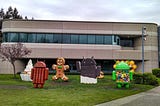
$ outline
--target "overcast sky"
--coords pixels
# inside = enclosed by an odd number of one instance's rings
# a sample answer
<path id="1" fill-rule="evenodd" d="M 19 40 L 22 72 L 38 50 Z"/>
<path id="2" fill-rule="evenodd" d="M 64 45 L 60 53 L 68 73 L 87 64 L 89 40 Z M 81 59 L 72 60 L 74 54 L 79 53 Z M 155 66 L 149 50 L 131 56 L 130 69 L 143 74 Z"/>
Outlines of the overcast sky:
<path id="1" fill-rule="evenodd" d="M 0 0 L 0 8 L 3 8 L 5 12 L 9 8 L 7 7 L 12 6 L 12 8 L 17 8 L 19 12 L 23 17 L 26 16 L 30 19 L 34 16 L 34 19 L 50 20 L 75 20 L 79 21 L 83 20 L 88 21 L 95 21 L 124 22 L 141 22 L 156 23 L 160 26 L 160 0 Z"/>

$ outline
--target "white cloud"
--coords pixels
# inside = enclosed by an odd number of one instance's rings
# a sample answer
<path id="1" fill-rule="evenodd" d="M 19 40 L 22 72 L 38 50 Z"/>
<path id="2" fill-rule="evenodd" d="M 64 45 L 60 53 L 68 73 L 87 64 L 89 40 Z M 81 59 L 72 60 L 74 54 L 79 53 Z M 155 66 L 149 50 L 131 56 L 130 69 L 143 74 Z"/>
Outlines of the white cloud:
<path id="1" fill-rule="evenodd" d="M 5 9 L 6 11 L 9 6 L 16 7 L 21 15 L 24 16 L 28 16 L 29 18 L 33 17 L 36 19 L 43 19 L 48 20 L 46 19 L 53 20 L 86 20 L 105 21 L 117 21 L 138 22 L 153 22 L 159 24 L 160 24 L 160 18 L 159 20 L 160 14 L 160 4 L 159 0 L 108 0 L 40 0 L 42 1 L 36 0 L 1 0 L 0 3 L 0 7 Z"/>

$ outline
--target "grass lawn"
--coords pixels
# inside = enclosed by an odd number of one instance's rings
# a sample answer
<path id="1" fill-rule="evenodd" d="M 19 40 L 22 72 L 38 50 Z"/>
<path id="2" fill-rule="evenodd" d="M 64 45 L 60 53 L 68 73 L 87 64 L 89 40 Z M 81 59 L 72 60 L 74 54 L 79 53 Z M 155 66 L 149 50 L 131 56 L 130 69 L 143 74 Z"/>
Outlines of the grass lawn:
<path id="1" fill-rule="evenodd" d="M 21 80 L 18 74 L 17 79 L 13 79 L 12 76 L 14 75 L 0 75 L 0 105 L 3 106 L 91 106 L 116 99 L 131 95 L 145 91 L 150 89 L 154 87 L 155 86 L 145 85 L 131 84 L 131 86 L 129 89 L 123 88 L 116 88 L 116 86 L 115 81 L 112 81 L 111 76 L 112 75 L 106 75 L 104 79 L 98 79 L 98 83 L 96 84 L 80 84 L 80 79 L 79 75 L 67 75 L 69 79 L 69 81 L 68 82 L 64 82 L 60 80 L 56 81 L 52 81 L 51 79 L 51 75 L 49 76 L 49 80 L 47 80 L 44 86 L 45 87 L 41 89 L 37 89 L 33 88 L 32 82 L 28 82 L 22 81 Z"/>

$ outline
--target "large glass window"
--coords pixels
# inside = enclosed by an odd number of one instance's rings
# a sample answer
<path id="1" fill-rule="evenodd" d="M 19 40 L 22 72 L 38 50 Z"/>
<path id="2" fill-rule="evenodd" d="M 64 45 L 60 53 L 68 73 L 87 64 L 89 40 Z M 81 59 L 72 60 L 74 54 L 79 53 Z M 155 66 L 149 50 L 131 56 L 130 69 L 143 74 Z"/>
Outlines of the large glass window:
<path id="1" fill-rule="evenodd" d="M 71 44 L 78 44 L 79 42 L 79 35 L 75 35 L 71 34 Z"/>
<path id="2" fill-rule="evenodd" d="M 53 34 L 46 34 L 45 38 L 45 42 L 48 43 L 53 43 Z"/>
<path id="3" fill-rule="evenodd" d="M 37 34 L 37 43 L 45 43 L 45 34 Z"/>
<path id="4" fill-rule="evenodd" d="M 19 33 L 19 42 L 27 42 L 28 37 L 27 33 Z"/>
<path id="5" fill-rule="evenodd" d="M 3 40 L 3 42 L 9 42 L 8 37 L 8 33 L 4 33 L 2 38 Z"/>
<path id="6" fill-rule="evenodd" d="M 28 33 L 28 42 L 31 43 L 36 43 L 37 35 L 34 33 Z"/>
<path id="7" fill-rule="evenodd" d="M 104 44 L 112 44 L 112 36 L 104 36 Z"/>
<path id="8" fill-rule="evenodd" d="M 87 35 L 80 35 L 79 38 L 79 43 L 82 44 L 87 44 L 88 39 L 87 41 Z"/>
<path id="9" fill-rule="evenodd" d="M 88 35 L 88 44 L 95 44 L 96 42 L 96 40 L 95 37 L 96 39 L 95 35 Z"/>
<path id="10" fill-rule="evenodd" d="M 96 44 L 103 44 L 104 43 L 103 40 L 103 35 L 97 35 L 96 38 Z"/>
<path id="11" fill-rule="evenodd" d="M 53 34 L 53 43 L 62 43 L 62 35 L 60 34 Z"/>
<path id="12" fill-rule="evenodd" d="M 21 42 L 38 43 L 57 43 L 74 44 L 97 44 L 112 45 L 119 45 L 119 43 L 121 40 L 122 44 L 122 46 L 133 46 L 133 39 L 123 38 L 120 39 L 118 36 L 114 35 L 99 35 L 87 34 L 89 35 L 81 34 L 65 34 L 49 33 L 48 34 L 42 33 L 3 33 L 3 42 Z"/>
<path id="13" fill-rule="evenodd" d="M 9 39 L 9 41 L 12 42 L 18 42 L 19 41 L 18 37 L 18 33 L 9 33 L 9 37 L 8 35 Z"/>
<path id="14" fill-rule="evenodd" d="M 70 44 L 71 40 L 71 38 L 69 34 L 65 34 L 65 36 L 64 34 L 62 38 L 64 39 L 62 39 L 63 43 Z"/>
<path id="15" fill-rule="evenodd" d="M 126 47 L 133 47 L 134 45 L 134 39 L 132 38 L 120 38 L 120 45 Z"/>

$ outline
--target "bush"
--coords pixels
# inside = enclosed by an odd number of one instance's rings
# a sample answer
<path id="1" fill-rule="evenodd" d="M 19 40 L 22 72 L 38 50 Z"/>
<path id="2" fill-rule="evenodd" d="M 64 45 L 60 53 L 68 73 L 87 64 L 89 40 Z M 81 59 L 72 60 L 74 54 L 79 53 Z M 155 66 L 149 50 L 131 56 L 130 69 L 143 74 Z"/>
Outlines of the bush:
<path id="1" fill-rule="evenodd" d="M 142 84 L 143 82 L 143 74 L 141 73 L 134 73 L 133 76 L 133 82 L 136 84 Z"/>
<path id="2" fill-rule="evenodd" d="M 158 85 L 158 81 L 156 77 L 156 76 L 151 73 L 145 73 L 143 74 L 144 82 L 143 83 L 147 85 Z"/>
<path id="3" fill-rule="evenodd" d="M 134 73 L 133 78 L 134 83 L 139 84 L 152 85 L 158 85 L 158 80 L 157 80 L 156 76 L 155 76 L 151 73 L 143 73 L 145 74 L 139 73 Z"/>
<path id="4" fill-rule="evenodd" d="M 153 76 L 154 74 L 155 76 L 160 78 L 160 68 L 154 68 L 156 69 L 152 69 Z"/>

